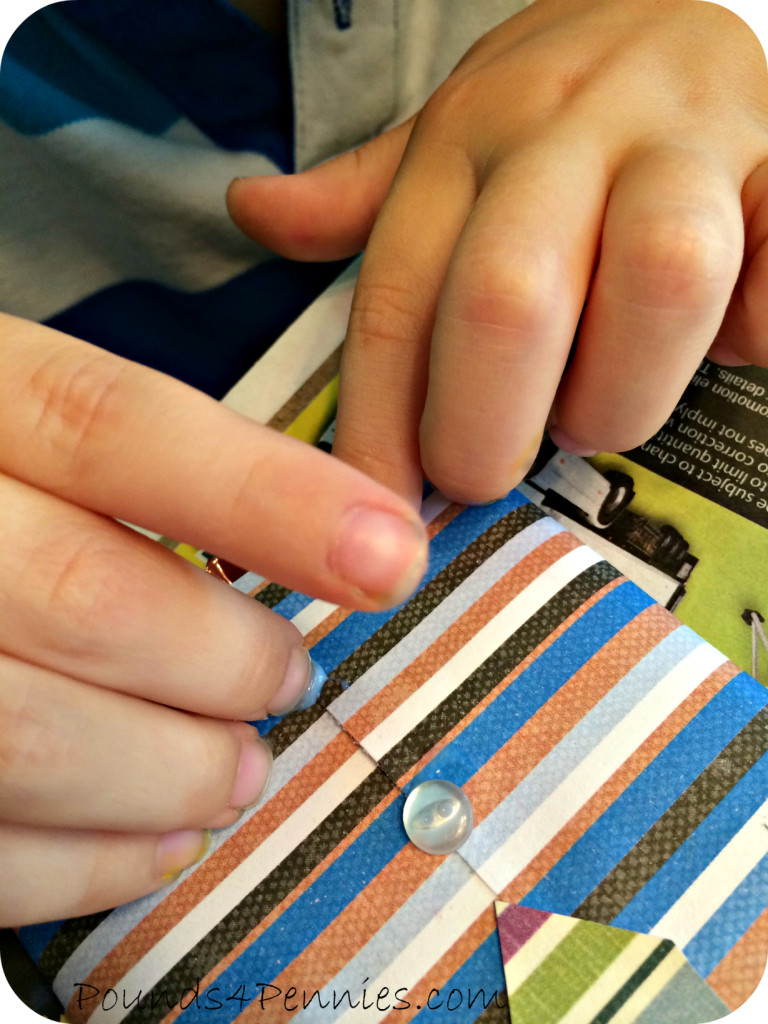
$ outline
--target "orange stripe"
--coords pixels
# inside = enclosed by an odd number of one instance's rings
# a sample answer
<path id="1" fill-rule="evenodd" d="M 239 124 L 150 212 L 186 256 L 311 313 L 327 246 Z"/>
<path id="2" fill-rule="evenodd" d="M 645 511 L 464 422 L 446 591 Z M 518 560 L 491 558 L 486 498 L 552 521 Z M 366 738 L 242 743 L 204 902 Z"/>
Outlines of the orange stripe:
<path id="1" fill-rule="evenodd" d="M 269 835 L 359 749 L 343 731 L 336 736 L 295 776 L 290 780 L 229 838 L 142 920 L 100 961 L 85 981 L 103 991 L 112 986 L 175 926 L 251 853 Z M 75 1007 L 72 1001 L 67 1010 L 75 1017 Z"/>
<path id="2" fill-rule="evenodd" d="M 248 591 L 246 596 L 250 597 L 254 597 L 264 589 L 271 582 L 265 579 L 262 581 L 249 591 Z"/>
<path id="3" fill-rule="evenodd" d="M 540 708 L 517 731 L 467 782 L 464 788 L 472 804 L 476 820 L 480 821 L 496 807 L 561 741 L 567 734 L 646 654 L 678 625 L 672 617 L 653 604 L 624 626 L 601 648 Z"/>
<path id="4" fill-rule="evenodd" d="M 426 531 L 430 541 L 447 525 L 457 517 L 466 507 L 455 503 L 450 503 L 436 516 L 426 525 Z"/>
<path id="5" fill-rule="evenodd" d="M 475 920 L 430 970 L 429 975 L 420 980 L 408 993 L 406 998 L 411 1004 L 410 1009 L 394 1010 L 384 1019 L 390 1022 L 406 1022 L 412 1020 L 423 1006 L 425 1006 L 432 990 L 437 989 L 440 995 L 432 996 L 431 1004 L 436 1006 L 441 999 L 443 1007 L 433 1013 L 435 1020 L 449 1021 L 451 1014 L 446 1005 L 450 990 L 446 988 L 447 984 L 454 975 L 479 947 L 496 929 L 496 919 L 492 901 Z M 467 992 L 462 992 L 463 1001 L 462 1005 L 466 1006 L 468 997 Z M 481 1008 L 481 1001 L 473 1003 L 476 1008 Z M 486 999 L 491 996 L 491 992 L 485 992 Z"/>
<path id="6" fill-rule="evenodd" d="M 319 623 L 308 632 L 304 638 L 304 646 L 310 649 L 344 621 L 352 614 L 353 609 L 339 607 L 330 613 Z"/>
<path id="7" fill-rule="evenodd" d="M 335 861 L 400 794 L 393 789 L 361 820 L 319 864 L 303 878 L 293 891 L 289 894 L 245 936 L 238 944 L 201 979 L 200 986 L 201 992 L 215 982 L 232 963 L 277 920 L 283 912 L 295 902 Z M 176 1019 L 180 1012 L 177 1008 L 164 1018 L 162 1024 L 167 1024 Z"/>
<path id="8" fill-rule="evenodd" d="M 360 741 L 399 707 L 445 664 L 483 627 L 542 573 L 567 553 L 580 545 L 574 536 L 564 532 L 557 534 L 543 542 L 514 566 L 459 617 L 404 669 L 343 724 L 350 734 Z"/>
<path id="9" fill-rule="evenodd" d="M 403 848 L 336 918 L 272 983 L 284 993 L 293 985 L 300 990 L 298 1001 L 301 1005 L 301 994 L 323 989 L 336 975 L 408 900 L 419 887 L 442 864 L 442 859 L 422 853 L 409 843 Z M 236 1019 L 243 1024 L 262 1019 L 260 1006 L 255 1002 Z M 269 1012 L 270 1024 L 278 1024 L 290 1016 L 276 999 Z M 352 1000 L 357 993 L 351 992 Z"/>
<path id="10" fill-rule="evenodd" d="M 402 789 L 461 732 L 469 724 L 484 711 L 493 700 L 517 678 L 582 615 L 614 588 L 627 581 L 619 576 L 589 598 L 568 617 L 514 668 L 512 672 L 472 708 L 470 712 L 447 733 L 405 773 L 398 779 L 398 784 Z"/>
<path id="11" fill-rule="evenodd" d="M 518 876 L 511 880 L 500 895 L 500 899 L 517 903 L 541 880 L 587 830 L 694 717 L 740 670 L 735 666 L 727 662 L 704 680 L 654 731 L 627 759 L 606 782 L 574 815 Z M 654 606 L 658 614 L 670 615 L 664 609 Z"/>
<path id="12" fill-rule="evenodd" d="M 717 994 L 731 1010 L 735 1010 L 750 997 L 761 980 L 766 967 L 766 957 L 768 953 L 768 908 L 756 920 L 708 976 L 707 981 Z"/>

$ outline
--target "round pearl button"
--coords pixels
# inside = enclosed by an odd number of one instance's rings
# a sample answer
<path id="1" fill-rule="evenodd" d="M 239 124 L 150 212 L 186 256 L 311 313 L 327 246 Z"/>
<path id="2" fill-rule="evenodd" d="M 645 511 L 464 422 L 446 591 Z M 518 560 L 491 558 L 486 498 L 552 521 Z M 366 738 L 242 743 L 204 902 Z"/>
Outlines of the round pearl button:
<path id="1" fill-rule="evenodd" d="M 473 826 L 473 815 L 471 803 L 463 791 L 451 782 L 437 779 L 426 781 L 417 786 L 407 797 L 403 812 L 403 823 L 409 839 L 422 851 L 438 855 L 450 853 L 459 848 L 469 836 Z"/>

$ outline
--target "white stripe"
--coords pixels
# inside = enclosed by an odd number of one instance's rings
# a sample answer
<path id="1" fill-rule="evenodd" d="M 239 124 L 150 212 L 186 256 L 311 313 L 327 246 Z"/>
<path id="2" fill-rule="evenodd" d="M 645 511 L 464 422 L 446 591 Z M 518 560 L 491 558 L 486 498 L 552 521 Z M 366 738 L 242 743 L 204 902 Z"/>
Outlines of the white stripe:
<path id="1" fill-rule="evenodd" d="M 504 966 L 507 988 L 507 992 L 510 997 L 524 984 L 531 975 L 553 952 L 579 922 L 577 918 L 572 918 L 561 915 L 553 915 L 531 936 L 512 958 L 507 961 Z"/>
<path id="2" fill-rule="evenodd" d="M 600 1010 L 606 1005 L 658 947 L 659 941 L 644 935 L 636 934 L 632 940 L 608 966 L 587 991 L 574 1003 L 566 1014 L 559 1020 L 557 1024 L 582 1024 L 586 1021 L 591 1021 Z M 664 959 L 673 956 L 674 951 L 670 951 Z"/>
<path id="3" fill-rule="evenodd" d="M 265 581 L 264 577 L 256 573 L 248 571 L 241 577 L 232 584 L 233 589 L 248 595 Z"/>
<path id="4" fill-rule="evenodd" d="M 536 578 L 477 633 L 429 679 L 425 682 L 368 735 L 363 744 L 374 759 L 378 760 L 444 700 L 514 632 L 570 581 L 601 558 L 587 547 L 581 546 L 570 551 Z"/>
<path id="5" fill-rule="evenodd" d="M 443 909 L 466 884 L 473 873 L 460 857 L 446 857 L 441 859 L 431 874 L 410 893 L 394 893 L 396 908 L 388 912 L 382 908 L 377 929 L 358 949 L 352 951 L 349 959 L 341 965 L 334 976 L 324 983 L 320 996 L 323 1002 L 329 1002 L 339 1014 L 346 1012 L 350 1004 L 361 998 L 362 981 L 388 972 L 392 959 L 422 932 L 425 923 Z M 328 1015 L 316 1001 L 293 1019 L 294 1024 L 327 1024 Z M 313 992 L 302 993 L 302 1002 L 313 996 Z"/>
<path id="6" fill-rule="evenodd" d="M 435 491 L 426 498 L 421 507 L 421 518 L 425 524 L 432 522 L 438 515 L 446 509 L 451 502 L 447 497 L 440 492 Z"/>
<path id="7" fill-rule="evenodd" d="M 653 927 L 653 933 L 672 939 L 682 950 L 768 852 L 768 799 L 733 837 Z"/>
<path id="8" fill-rule="evenodd" d="M 291 620 L 294 625 L 298 628 L 303 635 L 307 635 L 312 630 L 337 610 L 339 606 L 330 602 L 319 600 L 314 600 L 295 616 Z"/>
<path id="9" fill-rule="evenodd" d="M 457 620 L 519 562 L 547 539 L 562 531 L 552 519 L 541 519 L 533 522 L 508 540 L 460 583 L 434 608 L 373 665 L 356 680 L 354 686 L 342 692 L 329 706 L 329 710 L 337 721 L 345 723 L 402 672 L 410 668 L 420 655 L 443 634 L 453 628 Z"/>
<path id="10" fill-rule="evenodd" d="M 399 989 L 412 989 L 434 966 L 462 936 L 467 929 L 486 911 L 493 900 L 494 896 L 476 875 L 472 875 L 466 883 L 442 909 L 425 923 L 423 930 L 409 943 L 405 946 L 378 977 L 365 984 L 368 992 L 376 993 L 387 987 L 392 994 Z M 360 1024 L 360 1007 L 353 1009 L 349 1009 L 335 1024 Z"/>
<path id="11" fill-rule="evenodd" d="M 491 887 L 500 892 L 566 824 L 627 759 L 700 683 L 725 661 L 725 657 L 703 641 L 662 678 L 659 682 L 570 773 L 545 801 L 538 805 L 528 817 L 478 869 Z M 462 853 L 465 857 L 471 858 L 471 836 Z M 514 790 L 493 814 L 515 798 Z"/>
<path id="12" fill-rule="evenodd" d="M 611 1019 L 611 1024 L 632 1024 L 672 980 L 679 970 L 687 964 L 687 960 L 676 947 L 664 958 L 658 966 L 630 997 Z"/>
<path id="13" fill-rule="evenodd" d="M 155 136 L 116 121 L 95 117 L 69 123 L 44 134 L 27 137 L 0 123 L 0 192 L 4 201 L 4 239 L 0 255 L 0 273 L 6 312 L 41 322 L 98 291 L 125 281 L 148 280 L 190 292 L 211 289 L 265 260 L 269 253 L 243 236 L 229 219 L 222 198 L 231 179 L 239 175 L 280 173 L 273 161 L 255 152 L 231 152 L 219 148 L 187 119 L 176 123 L 165 135 Z M 93 224 L 110 239 L 109 259 L 92 240 Z M 45 202 L 35 204 L 34 221 L 27 216 L 35 195 L 45 196 Z"/>
<path id="14" fill-rule="evenodd" d="M 299 808 L 265 839 L 195 907 L 165 935 L 120 980 L 120 989 L 135 993 L 140 989 L 146 992 L 154 985 L 228 913 L 295 849 L 376 767 L 359 748 L 338 770 L 301 804 Z M 110 1010 L 95 1009 L 88 1024 L 100 1022 L 118 1024 L 129 1010 L 117 1006 Z"/>

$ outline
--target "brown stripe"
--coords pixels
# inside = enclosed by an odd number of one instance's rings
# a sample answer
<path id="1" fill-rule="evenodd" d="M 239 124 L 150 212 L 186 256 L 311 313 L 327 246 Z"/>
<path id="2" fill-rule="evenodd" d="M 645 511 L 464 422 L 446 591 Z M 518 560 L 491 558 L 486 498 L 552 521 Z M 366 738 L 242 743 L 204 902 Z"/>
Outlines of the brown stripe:
<path id="1" fill-rule="evenodd" d="M 517 903 L 543 878 L 588 829 L 695 716 L 739 671 L 733 664 L 725 663 L 702 682 L 657 728 L 627 759 L 595 794 L 586 802 L 516 878 L 505 887 L 499 898 Z M 653 605 L 654 614 L 672 617 L 662 608 Z"/>
<path id="2" fill-rule="evenodd" d="M 273 582 L 267 582 L 264 586 L 260 586 L 254 589 L 253 596 L 258 602 L 268 608 L 272 609 L 283 600 L 292 593 L 288 588 Z"/>
<path id="3" fill-rule="evenodd" d="M 399 778 L 426 753 L 434 748 L 441 738 L 463 720 L 492 691 L 548 636 L 570 615 L 580 609 L 591 596 L 601 591 L 609 580 L 619 577 L 618 571 L 602 560 L 592 565 L 564 585 L 496 648 L 444 699 L 387 752 L 380 757 L 380 767 L 391 779 Z"/>
<path id="4" fill-rule="evenodd" d="M 676 852 L 702 822 L 768 750 L 768 712 L 762 710 L 753 716 L 648 829 L 572 912 L 572 916 L 609 925 L 621 911 Z"/>
<path id="5" fill-rule="evenodd" d="M 465 728 L 487 708 L 489 704 L 521 674 L 587 611 L 613 589 L 627 581 L 623 578 L 619 577 L 612 580 L 601 589 L 589 597 L 576 611 L 572 613 L 513 669 L 502 681 L 471 709 L 469 713 L 436 743 L 434 747 L 419 759 L 397 782 L 402 789 Z"/>
<path id="6" fill-rule="evenodd" d="M 766 967 L 766 956 L 768 952 L 768 908 L 755 921 L 708 976 L 706 981 L 731 1010 L 735 1010 L 750 997 L 761 980 Z"/>
<path id="7" fill-rule="evenodd" d="M 658 615 L 659 606 L 650 606 L 622 628 L 601 648 L 540 708 L 519 729 L 467 782 L 464 788 L 472 803 L 474 813 L 479 821 L 492 811 L 554 748 L 565 736 L 637 663 L 677 625 L 670 615 Z"/>
<path id="8" fill-rule="evenodd" d="M 339 345 L 311 375 L 305 382 L 268 421 L 268 426 L 280 431 L 286 430 L 306 407 L 339 372 L 342 345 Z"/>
<path id="9" fill-rule="evenodd" d="M 295 776 L 285 785 L 195 871 L 185 879 L 156 907 L 131 930 L 96 966 L 85 981 L 103 991 L 114 985 L 130 969 L 165 935 L 245 859 L 259 844 L 263 837 L 270 834 L 283 822 L 345 762 L 357 751 L 357 747 L 345 733 L 339 733 Z M 77 1020 L 74 1003 L 70 1003 L 68 1012 Z"/>
<path id="10" fill-rule="evenodd" d="M 544 541 L 515 565 L 461 615 L 419 655 L 349 719 L 344 722 L 344 728 L 360 742 L 377 726 L 398 708 L 470 640 L 482 628 L 512 600 L 547 569 L 567 553 L 581 544 L 572 534 L 558 533 Z"/>
<path id="11" fill-rule="evenodd" d="M 294 986 L 310 995 L 314 990 L 322 990 L 336 975 L 408 900 L 419 887 L 442 864 L 442 859 L 422 853 L 408 842 L 379 873 L 337 917 L 272 983 L 284 992 Z M 264 1019 L 257 1003 L 237 1017 L 238 1024 L 248 1024 Z M 278 1007 L 276 1003 L 269 1013 L 270 1024 L 277 1024 L 291 1015 Z M 351 992 L 352 1000 L 357 993 Z"/>
<path id="12" fill-rule="evenodd" d="M 201 980 L 200 991 L 213 984 L 230 965 L 279 918 L 281 914 L 329 868 L 333 863 L 368 827 L 376 818 L 388 808 L 393 801 L 399 798 L 400 794 L 394 788 L 379 803 L 373 810 L 364 817 L 314 869 L 305 876 L 292 892 L 287 895 L 273 910 L 257 923 L 250 933 L 242 938 Z M 169 1024 L 179 1016 L 180 1011 L 178 1007 L 164 1018 L 162 1024 Z"/>

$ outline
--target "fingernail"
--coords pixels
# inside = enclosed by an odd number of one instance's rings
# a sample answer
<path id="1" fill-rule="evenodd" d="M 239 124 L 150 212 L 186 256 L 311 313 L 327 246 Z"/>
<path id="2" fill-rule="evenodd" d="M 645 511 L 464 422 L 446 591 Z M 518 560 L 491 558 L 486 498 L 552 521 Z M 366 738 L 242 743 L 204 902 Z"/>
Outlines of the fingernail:
<path id="1" fill-rule="evenodd" d="M 229 799 L 228 806 L 237 810 L 247 809 L 258 803 L 266 787 L 272 769 L 272 754 L 268 745 L 262 740 L 254 728 L 242 741 L 237 776 Z"/>
<path id="2" fill-rule="evenodd" d="M 327 678 L 327 674 L 318 663 L 314 661 L 305 648 L 296 648 L 291 653 L 285 679 L 279 691 L 269 702 L 266 708 L 266 714 L 281 716 L 295 710 L 304 710 L 312 706 L 319 697 L 323 685 Z"/>
<path id="3" fill-rule="evenodd" d="M 397 604 L 410 595 L 423 575 L 427 562 L 427 537 L 422 523 L 375 508 L 359 506 L 350 510 L 345 517 L 337 543 L 330 557 L 330 568 L 351 586 L 381 604 Z"/>
<path id="4" fill-rule="evenodd" d="M 227 807 L 206 822 L 207 829 L 221 829 L 230 827 L 238 821 L 244 813 L 244 810 L 239 810 Z"/>
<path id="5" fill-rule="evenodd" d="M 178 830 L 167 834 L 161 837 L 158 842 L 156 858 L 157 872 L 162 881 L 166 884 L 174 880 L 187 868 L 201 860 L 205 855 L 210 845 L 211 837 L 210 832 L 206 830 Z"/>
<path id="6" fill-rule="evenodd" d="M 278 690 L 267 703 L 266 708 L 269 714 L 278 716 L 286 714 L 296 706 L 303 699 L 309 684 L 312 665 L 309 653 L 305 648 L 299 646 L 292 649 L 289 657 L 283 682 Z"/>
<path id="7" fill-rule="evenodd" d="M 572 438 L 567 434 L 557 425 L 551 424 L 548 429 L 550 437 L 557 447 L 565 451 L 578 456 L 587 457 L 592 456 L 597 454 L 597 449 L 591 448 Z"/>

